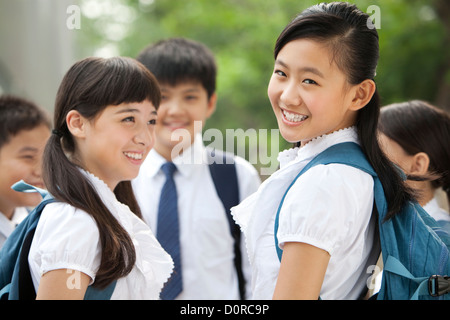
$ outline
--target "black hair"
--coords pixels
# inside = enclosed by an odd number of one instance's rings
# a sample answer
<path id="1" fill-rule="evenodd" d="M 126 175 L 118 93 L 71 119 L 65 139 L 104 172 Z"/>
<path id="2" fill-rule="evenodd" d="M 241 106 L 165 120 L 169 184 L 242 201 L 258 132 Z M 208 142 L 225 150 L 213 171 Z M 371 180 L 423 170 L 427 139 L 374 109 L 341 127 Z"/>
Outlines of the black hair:
<path id="1" fill-rule="evenodd" d="M 442 187 L 446 194 L 450 203 L 450 148 L 449 144 L 450 138 L 450 117 L 449 113 L 430 104 L 424 101 L 418 100 L 413 100 L 400 103 L 395 103 L 381 108 L 380 120 L 378 127 L 381 132 L 389 138 L 399 144 L 406 153 L 410 155 L 414 155 L 420 152 L 424 152 L 429 156 L 430 162 L 428 170 L 432 177 L 431 182 L 433 188 L 437 188 Z"/>
<path id="2" fill-rule="evenodd" d="M 349 83 L 355 85 L 367 79 L 374 80 L 379 56 L 378 34 L 367 14 L 358 9 L 355 5 L 344 2 L 334 2 L 315 5 L 305 10 L 292 20 L 281 33 L 276 42 L 274 52 L 275 59 L 280 51 L 288 42 L 299 39 L 310 39 L 324 44 L 329 48 L 333 60 L 341 71 L 345 74 Z M 414 200 L 414 194 L 406 185 L 402 179 L 399 172 L 383 153 L 379 145 L 377 137 L 377 125 L 380 109 L 380 98 L 376 89 L 370 102 L 358 111 L 356 125 L 362 149 L 376 172 L 383 186 L 388 205 L 387 219 L 400 212 L 406 201 Z"/>
<path id="3" fill-rule="evenodd" d="M 192 81 L 200 83 L 206 90 L 209 98 L 214 94 L 216 87 L 216 78 L 217 68 L 214 56 L 210 49 L 203 44 L 193 40 L 182 38 L 170 38 L 158 42 L 154 44 L 150 45 L 140 52 L 136 59 L 145 65 L 156 77 L 160 84 L 166 84 L 174 86 L 184 82 L 188 82 Z"/>
<path id="4" fill-rule="evenodd" d="M 157 110 L 160 102 L 160 92 L 157 81 L 150 71 L 134 59 L 121 57 L 116 57 L 107 59 L 91 57 L 77 62 L 70 68 L 64 77 L 58 90 L 55 104 L 54 119 L 55 130 L 48 141 L 44 152 L 43 163 L 43 176 L 45 184 L 52 195 L 57 199 L 85 211 L 93 217 L 99 229 L 102 252 L 100 266 L 96 274 L 94 286 L 101 288 L 105 287 L 114 280 L 126 275 L 132 270 L 136 259 L 134 246 L 131 238 L 106 207 L 92 185 L 80 171 L 77 165 L 66 156 L 75 153 L 75 142 L 67 126 L 66 117 L 70 110 L 76 110 L 85 118 L 92 119 L 108 106 L 126 103 L 141 102 L 148 99 Z M 127 205 L 136 215 L 141 216 L 140 210 L 134 195 L 130 181 L 123 181 L 118 183 L 114 191 L 118 200 Z"/>
<path id="5" fill-rule="evenodd" d="M 23 98 L 13 95 L 5 95 L 0 97 L 0 148 L 7 143 L 13 136 L 17 135 L 20 131 L 33 129 L 41 125 L 47 126 L 50 131 L 51 124 L 47 113 L 33 102 Z"/>

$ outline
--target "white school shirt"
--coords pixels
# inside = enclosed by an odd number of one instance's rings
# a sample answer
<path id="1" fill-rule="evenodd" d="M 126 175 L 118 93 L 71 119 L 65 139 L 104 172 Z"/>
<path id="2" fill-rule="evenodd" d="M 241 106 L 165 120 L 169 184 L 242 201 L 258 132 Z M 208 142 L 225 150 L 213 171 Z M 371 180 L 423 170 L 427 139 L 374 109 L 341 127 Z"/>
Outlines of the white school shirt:
<path id="1" fill-rule="evenodd" d="M 6 240 L 20 222 L 28 215 L 28 211 L 26 207 L 19 207 L 15 209 L 10 221 L 5 215 L 0 212 L 0 248 L 1 248 Z"/>
<path id="2" fill-rule="evenodd" d="M 339 164 L 318 165 L 310 169 L 299 178 L 292 187 L 284 200 L 279 219 L 278 239 L 281 249 L 285 242 L 303 242 L 320 248 L 331 254 L 320 294 L 321 299 L 357 299 L 366 287 L 366 280 L 370 274 L 366 273 L 368 266 L 375 265 L 380 250 L 374 246 L 375 222 L 376 217 L 372 218 L 373 192 L 374 183 L 370 175 L 356 168 Z M 238 206 L 232 209 L 233 216 L 240 225 L 246 237 L 247 248 L 253 275 L 253 299 L 272 299 L 278 275 L 280 264 L 275 248 L 274 231 L 274 222 L 279 203 L 286 190 L 297 174 L 318 154 L 333 145 L 343 142 L 358 142 L 356 129 L 352 127 L 316 138 L 303 147 L 286 150 L 279 154 L 280 169 L 264 182 L 256 193 L 248 198 Z"/>
<path id="3" fill-rule="evenodd" d="M 238 282 L 233 260 L 234 256 L 233 246 L 234 242 L 230 232 L 229 223 L 222 203 L 217 193 L 208 167 L 206 155 L 201 135 L 197 135 L 192 146 L 172 161 L 178 168 L 174 175 L 178 198 L 178 208 L 180 231 L 181 255 L 183 289 L 177 300 L 192 299 L 239 299 Z M 159 169 L 166 160 L 153 149 L 149 154 L 141 168 L 138 176 L 132 183 L 144 219 L 156 235 L 159 199 L 162 187 L 166 179 L 164 173 Z M 242 200 L 257 190 L 260 183 L 260 178 L 255 168 L 242 158 L 235 157 L 240 199 Z M 246 293 L 250 288 L 250 268 L 247 258 L 243 239 L 241 247 L 244 275 L 247 280 Z"/>
<path id="4" fill-rule="evenodd" d="M 437 221 L 441 220 L 444 221 L 450 221 L 450 216 L 448 212 L 439 206 L 438 199 L 435 197 L 423 206 L 424 210 L 432 217 Z"/>
<path id="5" fill-rule="evenodd" d="M 102 250 L 97 225 L 93 217 L 84 211 L 62 202 L 55 202 L 47 205 L 42 212 L 32 243 L 28 259 L 32 278 L 35 289 L 38 290 L 40 280 L 42 275 L 51 270 L 64 269 L 70 269 L 85 273 L 91 278 L 90 285 L 95 281 L 95 277 L 100 264 Z M 80 170 L 88 179 L 94 187 L 105 205 L 130 236 L 135 247 L 136 255 L 136 262 L 131 272 L 126 276 L 118 279 L 111 300 L 126 299 L 159 299 L 159 293 L 173 270 L 173 262 L 171 258 L 163 249 L 147 225 L 131 211 L 129 207 L 119 202 L 114 194 L 104 182 L 90 173 Z"/>

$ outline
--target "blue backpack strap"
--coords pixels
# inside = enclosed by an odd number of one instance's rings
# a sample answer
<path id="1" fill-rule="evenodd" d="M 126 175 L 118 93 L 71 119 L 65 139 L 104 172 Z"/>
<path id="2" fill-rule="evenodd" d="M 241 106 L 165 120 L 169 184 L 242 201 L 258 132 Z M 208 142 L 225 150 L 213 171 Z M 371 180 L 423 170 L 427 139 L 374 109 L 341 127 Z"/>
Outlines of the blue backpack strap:
<path id="1" fill-rule="evenodd" d="M 28 260 L 29 252 L 34 234 L 42 211 L 46 205 L 56 201 L 48 191 L 29 185 L 22 180 L 11 187 L 18 192 L 36 192 L 40 193 L 43 199 L 14 231 L 8 238 L 7 242 L 15 245 L 11 246 L 5 242 L 5 247 L 14 247 L 10 251 L 10 253 L 14 251 L 17 253 L 6 258 L 16 261 L 10 265 L 14 267 L 10 271 L 12 275 L 10 281 L 0 292 L 0 297 L 3 299 L 7 298 L 10 300 L 33 300 L 37 297 L 32 280 Z M 116 281 L 114 281 L 104 289 L 97 289 L 92 286 L 88 286 L 84 299 L 87 300 L 106 300 L 110 299 L 114 290 L 116 285 Z M 2 247 L 0 258 L 4 259 Z"/>
<path id="2" fill-rule="evenodd" d="M 281 262 L 282 251 L 278 244 L 277 233 L 279 225 L 279 215 L 286 196 L 291 187 L 292 187 L 300 176 L 308 170 L 313 167 L 320 164 L 326 165 L 327 164 L 334 163 L 348 165 L 355 167 L 368 173 L 373 176 L 377 176 L 375 172 L 362 151 L 358 144 L 351 142 L 347 142 L 334 145 L 319 154 L 314 158 L 298 173 L 285 192 L 282 198 L 276 214 L 274 229 L 275 245 L 278 257 Z"/>
<path id="3" fill-rule="evenodd" d="M 231 212 L 231 207 L 238 205 L 240 201 L 239 196 L 239 187 L 235 163 L 234 162 L 234 155 L 223 151 L 207 148 L 207 152 L 208 156 L 210 173 L 214 183 L 216 191 L 223 204 L 226 214 L 231 234 L 234 240 L 234 263 L 238 278 L 239 290 L 241 299 L 245 299 L 245 280 L 242 269 L 242 255 L 240 246 L 241 240 L 241 230 L 232 217 Z"/>
<path id="4" fill-rule="evenodd" d="M 444 294 L 450 290 L 450 279 L 446 276 L 434 275 L 423 277 L 415 277 L 410 271 L 411 266 L 407 262 L 409 258 L 403 257 L 405 250 L 403 240 L 396 237 L 406 238 L 409 244 L 409 255 L 415 247 L 411 244 L 415 236 L 414 232 L 415 228 L 421 226 L 422 232 L 426 232 L 429 240 L 439 243 L 432 249 L 439 250 L 436 254 L 439 256 L 438 269 L 445 273 L 449 258 L 448 246 L 450 242 L 448 234 L 416 203 L 411 202 L 404 208 L 402 213 L 389 220 L 385 219 L 387 212 L 387 203 L 382 185 L 379 179 L 359 146 L 353 143 L 341 143 L 333 146 L 321 153 L 308 164 L 296 177 L 287 190 L 293 185 L 300 175 L 313 166 L 320 164 L 338 163 L 358 168 L 372 175 L 374 182 L 374 195 L 376 208 L 378 215 L 379 232 L 385 273 L 383 274 L 382 287 L 376 298 L 380 299 L 396 297 L 415 299 L 422 295 L 435 296 Z M 278 257 L 281 261 L 282 252 L 279 248 L 276 234 L 278 229 L 279 213 L 286 194 L 285 193 L 278 209 L 275 224 L 275 240 Z M 402 279 L 407 279 L 417 285 L 411 295 L 407 295 L 409 291 L 405 289 Z M 407 267 L 402 263 L 400 257 L 406 258 Z M 386 285 L 387 281 L 391 282 L 388 289 Z M 436 234 L 441 240 L 436 240 Z M 423 248 L 426 242 L 420 244 Z M 424 264 L 420 263 L 422 269 Z M 424 241 L 424 237 L 419 240 Z M 399 253 L 401 248 L 403 253 Z M 402 290 L 406 292 L 400 294 Z"/>
<path id="5" fill-rule="evenodd" d="M 109 284 L 106 288 L 102 289 L 98 289 L 94 287 L 93 286 L 93 285 L 88 286 L 84 298 L 84 300 L 110 300 L 113 293 L 114 292 L 117 281 L 118 280 L 114 280 L 113 282 Z"/>
<path id="6" fill-rule="evenodd" d="M 40 218 L 40 214 L 46 204 L 54 201 L 53 197 L 46 191 L 27 184 L 23 181 L 19 181 L 11 187 L 18 192 L 36 192 L 40 193 L 43 199 L 14 230 L 5 243 L 0 253 L 0 272 L 2 275 L 0 283 L 3 294 L 2 299 L 9 299 L 13 300 L 22 299 L 35 299 L 35 293 L 29 272 L 28 257 L 29 248 L 31 244 L 35 229 Z"/>

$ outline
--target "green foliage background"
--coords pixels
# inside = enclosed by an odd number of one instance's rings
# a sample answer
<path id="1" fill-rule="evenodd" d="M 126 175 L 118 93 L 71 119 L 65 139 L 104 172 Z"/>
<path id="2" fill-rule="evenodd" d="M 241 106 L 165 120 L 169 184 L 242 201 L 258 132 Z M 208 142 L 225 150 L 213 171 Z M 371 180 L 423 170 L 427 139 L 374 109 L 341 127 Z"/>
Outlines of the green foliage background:
<path id="1" fill-rule="evenodd" d="M 185 37 L 201 41 L 210 47 L 216 55 L 218 66 L 218 102 L 217 111 L 205 126 L 224 130 L 228 128 L 266 128 L 278 128 L 267 97 L 267 85 L 273 69 L 273 46 L 278 35 L 287 23 L 299 12 L 319 1 L 303 0 L 142 0 L 81 0 L 83 18 L 79 36 L 79 56 L 89 56 L 101 47 L 112 48 L 114 53 L 134 57 L 147 45 L 160 39 L 170 37 Z M 450 72 L 446 68 L 450 58 L 446 30 L 436 11 L 434 2 L 427 0 L 357 0 L 352 2 L 365 12 L 371 4 L 380 7 L 380 58 L 376 79 L 383 105 L 404 100 L 419 99 L 435 102 L 440 81 L 450 82 Z"/>

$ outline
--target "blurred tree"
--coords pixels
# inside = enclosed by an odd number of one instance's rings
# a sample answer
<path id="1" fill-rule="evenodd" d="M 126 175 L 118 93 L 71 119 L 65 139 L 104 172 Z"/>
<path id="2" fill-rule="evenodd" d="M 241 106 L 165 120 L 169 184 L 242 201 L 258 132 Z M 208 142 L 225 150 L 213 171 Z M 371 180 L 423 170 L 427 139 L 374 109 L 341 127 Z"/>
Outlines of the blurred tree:
<path id="1" fill-rule="evenodd" d="M 434 6 L 437 13 L 440 19 L 444 26 L 445 30 L 445 34 L 442 46 L 444 57 L 442 65 L 440 69 L 438 83 L 438 90 L 436 100 L 436 104 L 445 108 L 450 112 L 450 1 L 446 0 L 435 0 Z"/>

